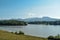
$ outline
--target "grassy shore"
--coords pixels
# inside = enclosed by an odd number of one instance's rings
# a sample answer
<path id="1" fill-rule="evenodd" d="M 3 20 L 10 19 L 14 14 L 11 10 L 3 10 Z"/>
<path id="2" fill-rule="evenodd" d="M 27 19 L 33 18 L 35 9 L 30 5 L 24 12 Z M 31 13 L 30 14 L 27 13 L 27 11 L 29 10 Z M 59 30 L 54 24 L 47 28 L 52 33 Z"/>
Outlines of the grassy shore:
<path id="1" fill-rule="evenodd" d="M 16 34 L 5 31 L 0 30 L 0 40 L 48 40 L 46 38 L 38 37 L 31 36 L 23 35 L 16 35 Z"/>

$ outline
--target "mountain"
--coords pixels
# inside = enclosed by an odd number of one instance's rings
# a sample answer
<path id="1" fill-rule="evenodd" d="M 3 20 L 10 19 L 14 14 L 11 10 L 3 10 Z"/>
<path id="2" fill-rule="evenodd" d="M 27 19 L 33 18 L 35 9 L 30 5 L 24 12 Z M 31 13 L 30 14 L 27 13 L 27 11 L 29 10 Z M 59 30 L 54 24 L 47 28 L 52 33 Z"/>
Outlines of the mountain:
<path id="1" fill-rule="evenodd" d="M 42 16 L 41 21 L 56 21 L 60 19 L 58 19 L 47 17 L 43 17 Z"/>
<path id="2" fill-rule="evenodd" d="M 36 21 L 55 21 L 59 19 L 56 19 L 48 17 L 43 17 L 41 18 L 32 18 L 24 19 L 24 20 L 29 22 Z"/>
<path id="3" fill-rule="evenodd" d="M 58 19 L 47 17 L 43 17 L 41 18 L 31 18 L 23 19 L 19 19 L 17 20 L 29 22 L 38 21 L 56 21 L 60 19 Z"/>

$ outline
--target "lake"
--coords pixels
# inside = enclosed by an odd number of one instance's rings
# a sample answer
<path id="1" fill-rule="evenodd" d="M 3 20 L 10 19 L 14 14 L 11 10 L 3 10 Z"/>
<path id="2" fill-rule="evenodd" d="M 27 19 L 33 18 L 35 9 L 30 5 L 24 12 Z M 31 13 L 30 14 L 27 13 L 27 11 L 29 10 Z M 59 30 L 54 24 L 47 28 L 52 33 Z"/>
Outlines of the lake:
<path id="1" fill-rule="evenodd" d="M 22 31 L 26 34 L 24 35 L 28 35 L 40 37 L 47 37 L 51 35 L 55 36 L 56 35 L 60 34 L 60 25 L 36 25 L 30 24 L 26 26 L 0 26 L 0 30 L 3 30 L 11 32 L 16 32 L 17 30 L 17 32 L 21 30 Z"/>

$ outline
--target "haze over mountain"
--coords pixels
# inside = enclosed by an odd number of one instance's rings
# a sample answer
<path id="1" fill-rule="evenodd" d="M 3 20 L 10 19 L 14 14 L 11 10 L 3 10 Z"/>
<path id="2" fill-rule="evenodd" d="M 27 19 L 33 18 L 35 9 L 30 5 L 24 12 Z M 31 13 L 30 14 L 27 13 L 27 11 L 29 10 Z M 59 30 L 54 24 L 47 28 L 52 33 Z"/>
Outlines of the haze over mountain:
<path id="1" fill-rule="evenodd" d="M 56 21 L 60 19 L 58 19 L 47 17 L 41 17 L 43 18 L 33 17 L 35 18 L 31 18 L 23 19 L 17 19 L 20 21 L 32 22 L 35 21 Z"/>

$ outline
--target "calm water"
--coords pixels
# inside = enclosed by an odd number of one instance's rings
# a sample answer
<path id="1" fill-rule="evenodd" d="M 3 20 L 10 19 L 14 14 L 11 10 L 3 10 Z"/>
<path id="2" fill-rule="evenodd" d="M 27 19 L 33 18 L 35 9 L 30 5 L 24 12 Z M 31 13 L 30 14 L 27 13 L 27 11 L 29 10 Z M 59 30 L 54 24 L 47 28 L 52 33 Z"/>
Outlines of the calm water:
<path id="1" fill-rule="evenodd" d="M 49 35 L 53 35 L 54 36 L 60 34 L 60 26 L 59 25 L 55 26 L 57 25 L 53 26 L 55 25 L 30 25 L 30 24 L 26 26 L 0 26 L 0 30 L 5 30 L 10 32 L 14 31 L 12 32 L 16 32 L 17 30 L 17 32 L 21 30 L 22 31 L 26 34 L 24 35 L 29 35 L 41 37 L 48 37 Z"/>

